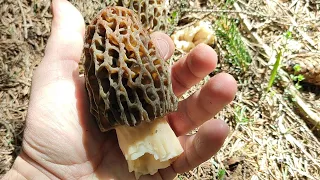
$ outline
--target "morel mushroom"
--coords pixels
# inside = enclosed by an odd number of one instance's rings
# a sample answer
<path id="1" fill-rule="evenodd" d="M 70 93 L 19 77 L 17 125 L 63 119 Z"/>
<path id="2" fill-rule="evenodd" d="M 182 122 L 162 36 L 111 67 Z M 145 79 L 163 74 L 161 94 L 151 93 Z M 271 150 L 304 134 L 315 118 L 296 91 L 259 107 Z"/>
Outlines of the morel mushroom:
<path id="1" fill-rule="evenodd" d="M 178 101 L 173 92 L 168 68 L 159 55 L 147 31 L 142 27 L 137 15 L 133 11 L 126 8 L 114 6 L 105 8 L 98 14 L 87 28 L 85 39 L 85 62 L 84 62 L 86 86 L 90 101 L 90 111 L 95 117 L 101 131 L 107 131 L 115 128 L 118 137 L 119 145 L 128 163 L 128 167 L 130 172 L 134 171 L 137 178 L 145 174 L 154 174 L 160 169 L 168 167 L 176 157 L 178 157 L 183 151 L 178 139 L 166 120 L 166 115 L 176 110 Z"/>

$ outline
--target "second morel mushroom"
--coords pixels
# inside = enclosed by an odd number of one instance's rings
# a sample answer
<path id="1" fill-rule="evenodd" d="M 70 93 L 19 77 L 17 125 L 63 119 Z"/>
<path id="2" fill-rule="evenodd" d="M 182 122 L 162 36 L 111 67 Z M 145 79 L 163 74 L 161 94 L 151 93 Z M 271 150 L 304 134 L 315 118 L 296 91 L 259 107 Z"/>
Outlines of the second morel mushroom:
<path id="1" fill-rule="evenodd" d="M 128 163 L 129 172 L 135 172 L 136 178 L 146 174 L 154 174 L 160 169 L 168 167 L 183 151 L 179 141 L 175 134 L 167 122 L 166 115 L 176 110 L 177 108 L 178 99 L 173 92 L 168 68 L 160 56 L 147 31 L 142 26 L 137 15 L 131 10 L 121 7 L 107 7 L 98 13 L 86 30 L 84 53 L 85 53 L 84 62 L 86 86 L 90 101 L 90 110 L 96 119 L 101 131 L 107 131 L 112 129 L 116 129 L 119 145 Z"/>

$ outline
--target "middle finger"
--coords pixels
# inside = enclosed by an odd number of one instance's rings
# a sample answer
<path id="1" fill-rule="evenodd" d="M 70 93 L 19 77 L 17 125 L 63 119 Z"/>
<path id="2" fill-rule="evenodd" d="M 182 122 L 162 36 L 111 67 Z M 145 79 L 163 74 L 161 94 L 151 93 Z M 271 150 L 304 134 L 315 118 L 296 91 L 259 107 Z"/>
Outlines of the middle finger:
<path id="1" fill-rule="evenodd" d="M 177 112 L 174 112 L 168 115 L 168 121 L 171 127 L 178 136 L 182 135 L 199 126 L 206 121 L 210 119 L 222 109 L 226 105 L 231 102 L 234 98 L 237 90 L 237 84 L 234 78 L 230 75 L 225 73 L 221 73 L 211 78 L 202 88 L 186 99 L 179 103 Z"/>

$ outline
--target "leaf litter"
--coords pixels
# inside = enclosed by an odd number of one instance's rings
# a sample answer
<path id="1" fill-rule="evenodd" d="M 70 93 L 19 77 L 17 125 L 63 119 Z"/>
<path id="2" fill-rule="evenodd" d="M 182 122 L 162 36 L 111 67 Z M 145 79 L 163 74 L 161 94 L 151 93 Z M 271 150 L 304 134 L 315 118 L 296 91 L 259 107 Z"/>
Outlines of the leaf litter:
<path id="1" fill-rule="evenodd" d="M 320 135 L 318 125 L 315 120 L 319 119 L 320 101 L 319 87 L 302 81 L 300 90 L 296 88 L 295 83 L 286 70 L 286 63 L 293 59 L 319 59 L 320 41 L 320 5 L 316 0 L 305 1 L 273 0 L 269 1 L 255 0 L 226 1 L 231 4 L 226 8 L 225 3 L 213 0 L 200 0 L 198 1 L 178 1 L 171 6 L 174 12 L 179 12 L 179 21 L 173 29 L 181 30 L 203 19 L 211 21 L 213 26 L 222 17 L 235 20 L 243 42 L 251 57 L 251 61 L 247 69 L 242 69 L 232 64 L 232 57 L 226 56 L 231 53 L 225 48 L 227 43 L 217 37 L 217 43 L 212 46 L 217 52 L 219 57 L 218 68 L 198 84 L 191 88 L 181 99 L 185 99 L 199 89 L 215 74 L 222 72 L 227 72 L 234 76 L 238 83 L 238 91 L 235 99 L 213 118 L 225 120 L 230 125 L 230 133 L 220 151 L 210 159 L 188 172 L 177 176 L 177 179 L 320 179 L 319 139 Z M 22 0 L 0 0 L 0 147 L 0 178 L 9 170 L 20 150 L 28 105 L 32 74 L 44 55 L 44 49 L 49 36 L 52 17 L 49 0 L 32 1 Z M 109 2 L 70 0 L 83 14 L 86 24 L 90 21 L 96 11 L 106 6 Z M 282 55 L 282 61 L 269 92 L 267 90 L 269 81 L 273 67 L 276 61 L 277 51 L 282 49 L 283 34 L 288 31 L 292 32 L 292 39 L 287 43 L 288 51 Z M 187 53 L 176 51 L 172 59 L 175 61 Z M 196 133 L 197 129 L 189 133 Z"/>

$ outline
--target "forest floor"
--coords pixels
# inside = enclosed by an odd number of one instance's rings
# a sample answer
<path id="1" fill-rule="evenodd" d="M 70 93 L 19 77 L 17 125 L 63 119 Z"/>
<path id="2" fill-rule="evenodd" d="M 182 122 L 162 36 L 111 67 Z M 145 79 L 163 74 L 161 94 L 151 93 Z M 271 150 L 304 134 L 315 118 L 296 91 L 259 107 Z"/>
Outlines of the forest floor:
<path id="1" fill-rule="evenodd" d="M 177 179 L 320 179 L 320 95 L 319 86 L 303 80 L 311 73 L 302 71 L 313 65 L 312 73 L 319 75 L 313 79 L 320 79 L 320 1 L 314 0 L 243 0 L 229 0 L 225 2 L 198 0 L 202 3 L 192 1 L 181 3 L 171 11 L 171 21 L 174 26 L 173 32 L 182 31 L 194 26 L 200 21 L 209 22 L 216 41 L 211 45 L 217 52 L 219 56 L 219 64 L 216 70 L 182 97 L 185 98 L 204 84 L 210 76 L 220 72 L 227 72 L 234 76 L 238 83 L 238 91 L 236 97 L 231 104 L 227 106 L 215 117 L 226 121 L 230 127 L 230 133 L 221 150 L 209 160 L 187 173 L 177 175 Z M 50 8 L 51 0 L 0 0 L 0 173 L 0 177 L 8 171 L 20 150 L 28 105 L 32 74 L 44 55 L 44 49 L 50 33 L 52 16 Z M 82 12 L 87 24 L 95 12 L 106 5 L 97 0 L 89 1 L 72 0 L 71 2 Z M 290 73 L 291 62 L 302 62 L 297 68 L 302 70 L 300 75 Z M 173 59 L 177 59 L 187 52 L 182 49 L 177 49 Z M 270 79 L 275 79 L 272 84 Z"/>

